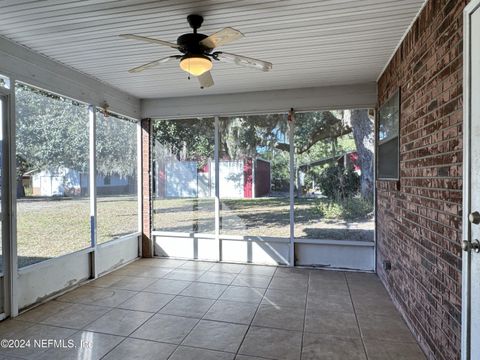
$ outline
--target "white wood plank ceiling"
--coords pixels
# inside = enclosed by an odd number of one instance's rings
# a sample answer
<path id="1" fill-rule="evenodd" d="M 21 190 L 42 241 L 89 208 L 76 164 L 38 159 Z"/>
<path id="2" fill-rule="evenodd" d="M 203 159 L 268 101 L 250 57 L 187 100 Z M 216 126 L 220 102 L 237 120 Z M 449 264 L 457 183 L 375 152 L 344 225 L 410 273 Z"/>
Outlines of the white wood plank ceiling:
<path id="1" fill-rule="evenodd" d="M 261 1 L 243 0 L 114 0 L 0 0 L 0 35 L 140 98 L 150 98 L 232 93 L 263 90 L 351 84 L 375 81 L 425 0 L 265 0 Z M 178 36 L 191 31 L 185 17 L 192 13 L 203 14 L 205 21 L 199 32 L 209 34 L 229 25 L 245 33 L 245 38 L 219 49 L 273 62 L 273 70 L 267 73 L 223 63 L 215 62 L 212 72 L 216 86 L 201 90 L 195 79 L 187 80 L 187 74 L 180 70 L 177 62 L 173 61 L 139 74 L 128 74 L 129 68 L 166 56 L 178 54 L 176 50 L 151 44 L 147 44 L 117 37 L 123 33 L 132 33 L 174 42 Z"/>

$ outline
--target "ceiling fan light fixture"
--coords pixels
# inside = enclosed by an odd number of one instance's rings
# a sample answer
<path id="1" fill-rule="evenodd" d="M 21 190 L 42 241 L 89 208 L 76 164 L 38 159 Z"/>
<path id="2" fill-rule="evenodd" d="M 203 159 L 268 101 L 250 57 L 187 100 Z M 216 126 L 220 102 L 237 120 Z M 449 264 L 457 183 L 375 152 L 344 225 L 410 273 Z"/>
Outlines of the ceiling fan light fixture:
<path id="1" fill-rule="evenodd" d="M 194 76 L 199 76 L 212 69 L 212 61 L 206 56 L 197 54 L 191 55 L 187 55 L 182 58 L 179 65 L 181 69 L 190 74 Z"/>

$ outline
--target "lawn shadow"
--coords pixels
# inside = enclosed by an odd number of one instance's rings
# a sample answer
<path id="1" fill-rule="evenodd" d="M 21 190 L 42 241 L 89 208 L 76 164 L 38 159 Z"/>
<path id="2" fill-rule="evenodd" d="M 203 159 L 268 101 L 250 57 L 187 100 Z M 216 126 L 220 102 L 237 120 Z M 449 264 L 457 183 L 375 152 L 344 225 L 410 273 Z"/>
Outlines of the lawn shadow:
<path id="1" fill-rule="evenodd" d="M 303 234 L 300 236 L 295 236 L 296 238 L 301 239 L 333 240 L 356 241 L 361 241 L 374 242 L 374 229 L 359 229 L 337 228 L 307 228 L 302 230 Z"/>

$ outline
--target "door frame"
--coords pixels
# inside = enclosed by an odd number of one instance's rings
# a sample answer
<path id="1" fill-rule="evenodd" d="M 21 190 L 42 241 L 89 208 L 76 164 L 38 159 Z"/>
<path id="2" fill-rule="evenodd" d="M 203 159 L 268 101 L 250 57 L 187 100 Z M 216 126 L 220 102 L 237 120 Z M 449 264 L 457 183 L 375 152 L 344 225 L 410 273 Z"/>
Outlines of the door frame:
<path id="1" fill-rule="evenodd" d="M 14 146 L 11 136 L 12 128 L 14 132 L 15 111 L 14 107 L 15 97 L 12 89 L 15 79 L 9 75 L 10 88 L 0 88 L 0 96 L 3 98 L 5 107 L 3 109 L 2 120 L 0 124 L 2 133 L 1 153 L 2 159 L 2 189 L 1 204 L 2 208 L 1 213 L 1 234 L 3 265 L 1 270 L 3 277 L 3 313 L 0 313 L 0 321 L 7 317 L 17 315 L 18 311 L 16 300 L 17 257 L 16 250 L 16 243 L 12 240 L 15 235 L 15 226 L 12 226 L 12 220 L 14 216 L 12 208 L 12 203 L 15 179 L 15 171 L 12 171 L 11 164 L 15 162 L 15 157 L 12 158 L 12 146 Z"/>
<path id="2" fill-rule="evenodd" d="M 473 0 L 464 8 L 463 51 L 463 96 L 464 100 L 463 115 L 463 142 L 464 146 L 463 153 L 463 194 L 462 217 L 462 239 L 466 240 L 470 238 L 470 224 L 468 220 L 468 215 L 471 210 L 470 192 L 471 162 L 471 90 L 470 92 L 471 84 L 470 78 L 471 70 L 471 15 L 476 11 L 480 11 L 480 0 Z M 470 360 L 471 322 L 471 278 L 470 274 L 471 266 L 471 252 L 462 251 L 462 323 L 461 346 L 461 356 L 462 360 Z"/>
<path id="3" fill-rule="evenodd" d="M 8 204 L 2 195 L 0 215 L 0 220 L 2 228 L 1 239 L 2 250 L 0 253 L 0 258 L 2 258 L 2 265 L 0 268 L 0 273 L 3 280 L 3 294 L 0 298 L 0 302 L 2 310 L 0 310 L 0 320 L 6 318 L 10 311 L 9 300 L 9 281 L 10 275 L 8 257 L 6 254 L 9 250 L 9 236 L 5 236 L 7 233 L 7 229 L 3 230 L 5 223 L 8 218 L 5 214 L 8 213 L 7 208 Z M 5 154 L 6 146 L 5 142 L 3 140 L 5 137 L 6 124 L 8 120 L 9 108 L 9 92 L 1 88 L 0 89 L 0 104 L 2 104 L 0 111 L 0 123 L 2 136 L 1 155 Z M 6 174 L 5 167 L 5 162 L 0 159 L 2 161 L 1 174 L 1 178 L 5 179 Z M 5 186 L 2 182 L 1 188 L 5 189 Z"/>

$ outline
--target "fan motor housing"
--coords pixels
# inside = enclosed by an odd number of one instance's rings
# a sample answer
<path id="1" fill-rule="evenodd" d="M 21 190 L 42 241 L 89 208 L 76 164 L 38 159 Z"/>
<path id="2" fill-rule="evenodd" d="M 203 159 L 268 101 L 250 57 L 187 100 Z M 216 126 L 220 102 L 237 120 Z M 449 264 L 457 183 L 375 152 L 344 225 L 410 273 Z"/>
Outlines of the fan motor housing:
<path id="1" fill-rule="evenodd" d="M 181 35 L 177 40 L 177 43 L 180 47 L 180 51 L 184 53 L 202 54 L 206 51 L 210 50 L 200 44 L 200 41 L 208 37 L 207 35 L 198 33 L 189 33 Z"/>

